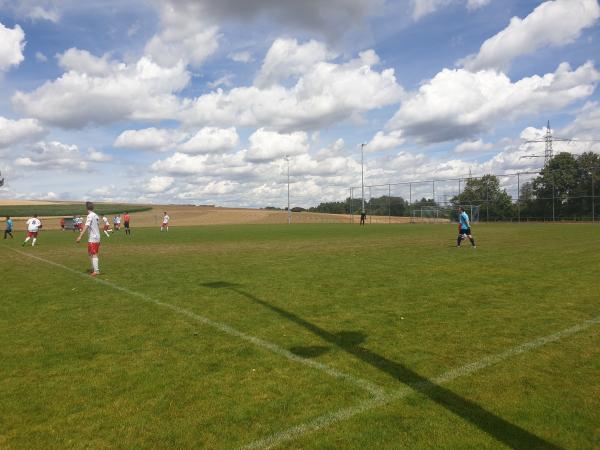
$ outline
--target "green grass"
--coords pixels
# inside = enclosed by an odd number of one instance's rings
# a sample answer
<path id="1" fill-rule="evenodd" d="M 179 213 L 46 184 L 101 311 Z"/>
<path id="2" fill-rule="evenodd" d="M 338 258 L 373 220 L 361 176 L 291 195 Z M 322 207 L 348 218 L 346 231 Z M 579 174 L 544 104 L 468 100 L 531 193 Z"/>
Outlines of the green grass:
<path id="1" fill-rule="evenodd" d="M 65 216 L 82 215 L 86 213 L 84 204 L 73 204 L 61 203 L 59 204 L 35 205 L 18 205 L 0 206 L 0 217 L 29 217 L 34 214 L 41 216 Z M 117 214 L 127 211 L 131 213 L 135 212 L 148 211 L 152 207 L 146 206 L 123 204 L 96 204 L 95 211 L 99 214 Z"/>
<path id="2" fill-rule="evenodd" d="M 101 243 L 101 279 L 221 323 L 382 387 L 388 393 L 412 385 L 410 395 L 282 444 L 280 448 L 306 449 L 545 448 L 594 449 L 600 440 L 600 358 L 598 325 L 438 386 L 432 380 L 447 371 L 600 316 L 599 227 L 591 225 L 482 225 L 474 228 L 479 248 L 454 248 L 455 225 L 385 225 L 364 227 L 345 225 L 249 226 L 210 227 L 134 230 L 131 238 L 119 233 Z M 42 232 L 37 247 L 20 248 L 21 236 L 0 246 L 1 299 L 0 304 L 0 448 L 236 448 L 370 398 L 370 394 L 361 388 L 217 330 L 177 312 L 84 276 L 89 264 L 84 244 L 75 245 L 73 233 Z M 79 274 L 15 253 L 11 248 L 65 265 Z"/>

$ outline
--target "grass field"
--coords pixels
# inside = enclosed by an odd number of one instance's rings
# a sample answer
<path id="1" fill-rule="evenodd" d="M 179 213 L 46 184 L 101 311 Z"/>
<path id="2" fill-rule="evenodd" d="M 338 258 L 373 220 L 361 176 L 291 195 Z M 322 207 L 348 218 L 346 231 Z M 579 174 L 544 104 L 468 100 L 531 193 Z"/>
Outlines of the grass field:
<path id="1" fill-rule="evenodd" d="M 131 238 L 118 234 L 103 240 L 100 260 L 102 275 L 94 280 L 85 273 L 89 265 L 84 244 L 75 245 L 73 233 L 41 232 L 37 247 L 20 247 L 22 236 L 0 243 L 1 300 L 0 305 L 0 448 L 139 448 L 444 449 L 548 448 L 593 449 L 600 441 L 600 225 L 481 225 L 474 228 L 479 248 L 454 248 L 455 225 L 376 225 L 364 227 L 345 225 L 254 225 L 175 228 L 164 234 L 155 229 L 134 229 Z"/>

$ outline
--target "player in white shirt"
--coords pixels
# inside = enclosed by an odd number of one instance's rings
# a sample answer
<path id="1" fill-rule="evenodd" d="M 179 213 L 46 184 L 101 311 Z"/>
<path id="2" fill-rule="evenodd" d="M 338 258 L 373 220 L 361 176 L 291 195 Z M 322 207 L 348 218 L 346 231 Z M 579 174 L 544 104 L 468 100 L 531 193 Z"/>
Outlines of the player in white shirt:
<path id="1" fill-rule="evenodd" d="M 86 206 L 88 213 L 84 226 L 76 240 L 79 243 L 87 230 L 88 234 L 88 253 L 91 259 L 92 267 L 91 276 L 99 275 L 99 261 L 98 256 L 100 244 L 100 220 L 97 214 L 93 212 L 94 206 L 92 202 L 86 202 Z"/>
<path id="2" fill-rule="evenodd" d="M 163 221 L 160 229 L 161 233 L 165 228 L 168 233 L 169 226 L 169 222 L 170 218 L 166 211 L 164 212 Z"/>
<path id="3" fill-rule="evenodd" d="M 107 217 L 103 215 L 102 220 L 104 224 L 103 230 L 105 235 L 110 238 L 110 234 L 108 233 L 112 232 L 112 229 L 110 227 L 109 221 Z"/>
<path id="4" fill-rule="evenodd" d="M 41 221 L 37 218 L 37 214 L 34 214 L 32 218 L 28 219 L 26 223 L 27 227 L 27 236 L 25 240 L 21 246 L 25 246 L 28 241 L 32 239 L 32 246 L 35 246 L 39 230 L 42 226 Z"/>

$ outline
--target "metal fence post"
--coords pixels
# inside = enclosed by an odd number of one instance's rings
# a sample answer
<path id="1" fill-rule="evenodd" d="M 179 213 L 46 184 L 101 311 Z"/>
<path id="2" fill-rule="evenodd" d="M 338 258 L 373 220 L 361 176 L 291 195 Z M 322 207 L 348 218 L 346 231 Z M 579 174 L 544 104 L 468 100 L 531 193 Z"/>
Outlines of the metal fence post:
<path id="1" fill-rule="evenodd" d="M 518 188 L 517 197 L 517 201 L 518 219 L 519 224 L 521 220 L 520 217 L 520 200 L 521 202 L 520 195 L 520 173 L 517 173 Z"/>
<path id="2" fill-rule="evenodd" d="M 489 185 L 490 184 L 486 183 L 486 223 L 489 223 Z"/>
<path id="3" fill-rule="evenodd" d="M 353 209 L 353 188 L 350 188 L 350 208 L 351 224 L 355 223 L 354 222 Z"/>
<path id="4" fill-rule="evenodd" d="M 555 219 L 555 176 L 553 172 L 552 174 L 552 220 L 554 223 Z"/>
<path id="5" fill-rule="evenodd" d="M 591 176 L 592 188 L 592 224 L 596 223 L 595 222 L 595 183 L 594 172 L 594 168 L 592 168 Z"/>
<path id="6" fill-rule="evenodd" d="M 391 223 L 391 184 L 388 184 L 388 223 Z"/>
<path id="7" fill-rule="evenodd" d="M 436 204 L 435 199 L 435 180 L 432 180 L 432 197 L 433 205 L 431 206 L 435 207 Z"/>
<path id="8" fill-rule="evenodd" d="M 368 205 L 369 217 L 369 224 L 373 223 L 372 222 L 371 203 L 372 205 L 372 195 L 371 186 L 369 186 L 369 201 Z"/>
<path id="9" fill-rule="evenodd" d="M 412 213 L 412 183 L 409 183 L 409 209 Z"/>

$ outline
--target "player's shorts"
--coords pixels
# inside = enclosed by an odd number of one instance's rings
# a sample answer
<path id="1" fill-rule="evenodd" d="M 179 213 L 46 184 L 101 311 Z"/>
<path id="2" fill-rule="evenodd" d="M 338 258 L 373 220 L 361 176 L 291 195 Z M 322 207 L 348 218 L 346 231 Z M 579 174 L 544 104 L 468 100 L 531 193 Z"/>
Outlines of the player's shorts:
<path id="1" fill-rule="evenodd" d="M 129 227 L 129 222 L 125 221 L 127 222 L 124 222 L 124 228 L 128 229 Z"/>
<path id="2" fill-rule="evenodd" d="M 163 222 L 162 227 L 168 227 L 168 222 Z"/>
<path id="3" fill-rule="evenodd" d="M 100 243 L 98 242 L 94 243 L 92 242 L 88 242 L 88 255 L 91 256 L 97 255 L 99 253 Z"/>
<path id="4" fill-rule="evenodd" d="M 108 225 L 104 225 L 104 231 L 108 231 L 110 228 L 110 226 Z"/>
<path id="5" fill-rule="evenodd" d="M 27 233 L 27 237 L 32 238 L 37 238 L 38 234 L 38 232 L 34 232 L 28 231 Z"/>
<path id="6" fill-rule="evenodd" d="M 471 235 L 471 229 L 469 228 L 462 228 L 459 230 L 459 234 L 470 235 Z"/>

